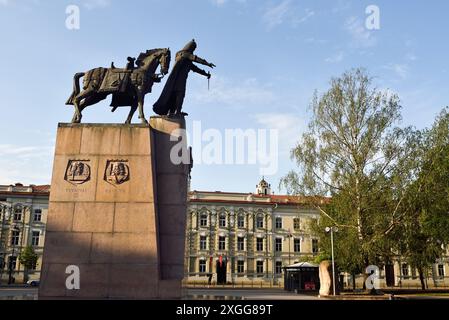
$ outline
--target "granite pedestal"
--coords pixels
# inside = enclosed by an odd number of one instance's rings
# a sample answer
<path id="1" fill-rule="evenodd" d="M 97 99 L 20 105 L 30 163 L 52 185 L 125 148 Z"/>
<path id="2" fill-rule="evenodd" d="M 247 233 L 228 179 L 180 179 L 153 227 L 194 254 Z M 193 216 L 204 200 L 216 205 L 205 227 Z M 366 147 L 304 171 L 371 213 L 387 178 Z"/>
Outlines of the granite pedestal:
<path id="1" fill-rule="evenodd" d="M 186 128 L 184 118 L 172 119 L 152 117 L 149 125 L 82 124 L 59 124 L 56 143 L 41 280 L 38 299 L 155 299 L 182 298 L 181 281 L 183 277 L 186 207 L 189 164 L 175 164 L 170 161 L 170 150 L 178 141 L 169 138 L 173 130 Z M 71 275 L 66 272 L 68 266 L 78 266 L 80 273 L 80 289 L 67 288 L 66 279 Z"/>

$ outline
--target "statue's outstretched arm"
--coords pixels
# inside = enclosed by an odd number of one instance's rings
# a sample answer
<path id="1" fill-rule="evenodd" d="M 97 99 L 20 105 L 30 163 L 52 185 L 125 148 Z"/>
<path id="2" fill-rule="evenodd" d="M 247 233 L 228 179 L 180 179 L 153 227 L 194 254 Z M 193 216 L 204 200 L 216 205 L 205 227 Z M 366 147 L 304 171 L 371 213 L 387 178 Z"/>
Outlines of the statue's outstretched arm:
<path id="1" fill-rule="evenodd" d="M 207 62 L 206 60 L 199 57 L 195 55 L 193 55 L 193 61 L 210 67 L 212 68 L 216 66 L 212 63 Z"/>
<path id="2" fill-rule="evenodd" d="M 197 67 L 196 65 L 192 64 L 191 70 L 197 73 L 207 77 L 210 77 L 210 73 L 209 73 L 204 70 Z"/>

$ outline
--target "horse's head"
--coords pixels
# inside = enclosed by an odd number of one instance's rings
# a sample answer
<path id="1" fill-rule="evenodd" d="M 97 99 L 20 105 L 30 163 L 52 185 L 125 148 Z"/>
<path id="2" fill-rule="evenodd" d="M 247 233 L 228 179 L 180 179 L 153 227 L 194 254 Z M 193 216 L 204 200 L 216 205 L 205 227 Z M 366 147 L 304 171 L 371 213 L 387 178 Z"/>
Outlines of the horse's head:
<path id="1" fill-rule="evenodd" d="M 160 49 L 156 49 L 148 50 L 144 52 L 139 55 L 136 61 L 136 65 L 140 68 L 146 69 L 151 72 L 154 72 L 158 65 L 160 64 L 161 68 L 161 74 L 167 74 L 169 69 L 171 56 L 170 49 L 168 48 L 162 48 Z"/>
<path id="2" fill-rule="evenodd" d="M 161 55 L 160 56 L 159 61 L 161 68 L 161 73 L 165 75 L 166 73 L 167 75 L 170 66 L 171 54 L 169 47 L 164 49 L 161 50 L 163 50 Z"/>

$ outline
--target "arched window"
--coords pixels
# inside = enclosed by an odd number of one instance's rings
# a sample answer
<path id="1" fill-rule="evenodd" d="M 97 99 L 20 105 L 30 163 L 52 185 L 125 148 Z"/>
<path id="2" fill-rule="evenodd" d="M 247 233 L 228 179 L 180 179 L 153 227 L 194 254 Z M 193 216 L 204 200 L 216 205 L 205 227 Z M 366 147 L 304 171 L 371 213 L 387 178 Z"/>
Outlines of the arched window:
<path id="1" fill-rule="evenodd" d="M 202 227 L 207 226 L 207 214 L 204 212 L 203 211 L 200 215 L 200 226 Z"/>
<path id="2" fill-rule="evenodd" d="M 237 222 L 238 228 L 244 228 L 245 224 L 245 218 L 243 213 L 239 213 L 238 215 L 238 219 Z"/>
<path id="3" fill-rule="evenodd" d="M 264 225 L 263 220 L 263 214 L 258 214 L 256 218 L 256 227 L 259 228 L 263 228 Z"/>
<path id="4" fill-rule="evenodd" d="M 219 216 L 219 227 L 226 227 L 226 214 L 223 212 L 221 212 Z"/>

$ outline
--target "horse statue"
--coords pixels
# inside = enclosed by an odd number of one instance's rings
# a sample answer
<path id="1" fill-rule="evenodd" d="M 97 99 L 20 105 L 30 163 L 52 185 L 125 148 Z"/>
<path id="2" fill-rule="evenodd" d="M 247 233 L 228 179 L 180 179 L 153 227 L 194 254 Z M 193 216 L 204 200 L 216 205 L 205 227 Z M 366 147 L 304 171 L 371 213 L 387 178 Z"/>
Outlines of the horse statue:
<path id="1" fill-rule="evenodd" d="M 140 53 L 137 59 L 129 58 L 126 68 L 115 68 L 114 63 L 111 64 L 111 68 L 98 68 L 92 69 L 86 72 L 82 72 L 74 74 L 74 86 L 73 91 L 65 105 L 73 105 L 75 110 L 72 123 L 81 123 L 82 111 L 87 107 L 105 99 L 110 94 L 112 94 L 111 111 L 113 112 L 119 107 L 126 106 L 130 106 L 131 108 L 125 123 L 130 124 L 135 111 L 139 108 L 139 118 L 141 122 L 147 124 L 143 111 L 145 94 L 151 92 L 152 88 L 154 82 L 160 82 L 163 76 L 167 74 L 169 69 L 171 56 L 169 48 L 159 48 Z M 80 91 L 79 79 L 83 76 L 83 90 Z M 160 64 L 160 74 L 155 73 Z"/>

